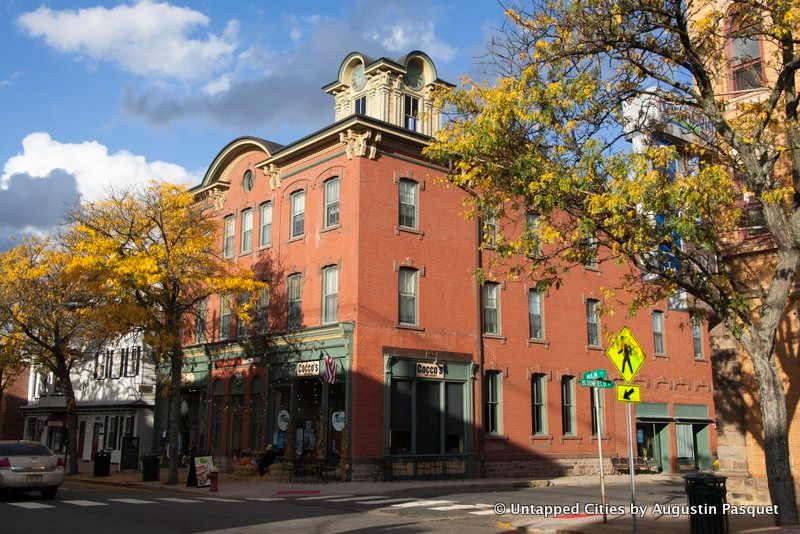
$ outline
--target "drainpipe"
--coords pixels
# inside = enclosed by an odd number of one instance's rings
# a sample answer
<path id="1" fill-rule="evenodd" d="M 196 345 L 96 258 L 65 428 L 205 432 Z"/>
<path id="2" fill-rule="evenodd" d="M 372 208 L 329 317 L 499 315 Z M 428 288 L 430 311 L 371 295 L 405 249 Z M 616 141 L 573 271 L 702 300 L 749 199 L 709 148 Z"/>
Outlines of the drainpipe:
<path id="1" fill-rule="evenodd" d="M 486 478 L 486 470 L 484 454 L 484 428 L 482 407 L 483 403 L 483 388 L 482 375 L 484 368 L 484 348 L 482 338 L 482 319 L 481 286 L 476 283 L 475 288 L 476 316 L 476 337 L 475 348 L 478 359 L 478 375 L 476 392 L 475 413 L 476 434 L 475 451 L 476 459 L 480 464 L 480 473 L 482 478 Z M 482 226 L 480 217 L 475 217 L 476 232 L 475 255 L 475 269 L 482 268 Z M 471 189 L 463 186 L 458 187 L 480 202 L 480 196 Z M 452 175 L 452 160 L 448 166 Z"/>

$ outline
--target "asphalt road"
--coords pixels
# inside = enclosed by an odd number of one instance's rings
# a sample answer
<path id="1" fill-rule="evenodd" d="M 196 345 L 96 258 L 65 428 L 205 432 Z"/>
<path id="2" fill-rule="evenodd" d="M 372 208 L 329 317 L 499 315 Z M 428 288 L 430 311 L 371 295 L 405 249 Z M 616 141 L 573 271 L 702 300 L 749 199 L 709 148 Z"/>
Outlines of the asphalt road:
<path id="1" fill-rule="evenodd" d="M 150 532 L 159 533 L 178 533 L 218 532 L 222 533 L 291 532 L 319 533 L 350 532 L 378 533 L 449 532 L 468 533 L 509 532 L 511 523 L 524 518 L 507 514 L 499 516 L 494 512 L 494 503 L 503 502 L 509 510 L 513 503 L 541 505 L 548 504 L 572 505 L 577 502 L 599 502 L 597 487 L 554 487 L 466 493 L 449 490 L 431 490 L 400 494 L 359 496 L 347 495 L 347 485 L 334 485 L 319 495 L 275 495 L 246 499 L 234 499 L 219 495 L 117 488 L 87 484 L 70 483 L 61 488 L 55 500 L 44 500 L 36 493 L 7 495 L 0 500 L 0 531 L 7 534 L 48 532 L 79 533 L 109 531 L 115 534 Z M 679 485 L 640 485 L 640 503 L 685 503 L 685 497 Z M 627 486 L 619 485 L 609 488 L 609 503 L 624 504 L 629 500 Z"/>

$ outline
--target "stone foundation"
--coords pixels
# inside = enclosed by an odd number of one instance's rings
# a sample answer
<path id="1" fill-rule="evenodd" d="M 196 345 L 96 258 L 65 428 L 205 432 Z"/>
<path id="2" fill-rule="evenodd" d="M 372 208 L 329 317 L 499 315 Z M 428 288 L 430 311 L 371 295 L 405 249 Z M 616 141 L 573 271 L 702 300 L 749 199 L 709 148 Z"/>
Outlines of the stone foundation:
<path id="1" fill-rule="evenodd" d="M 771 504 L 767 480 L 762 478 L 749 477 L 738 473 L 732 473 L 721 470 L 718 474 L 728 477 L 726 483 L 728 503 L 740 505 L 767 505 Z"/>
<path id="2" fill-rule="evenodd" d="M 486 476 L 490 478 L 511 478 L 526 477 L 595 475 L 599 474 L 597 458 L 555 458 L 546 460 L 491 460 L 486 462 Z M 614 469 L 609 458 L 604 458 L 603 469 L 605 474 L 614 474 Z"/>
<path id="3" fill-rule="evenodd" d="M 382 464 L 379 462 L 360 461 L 355 460 L 351 467 L 350 476 L 350 480 L 354 482 L 362 482 L 383 481 L 383 473 Z"/>

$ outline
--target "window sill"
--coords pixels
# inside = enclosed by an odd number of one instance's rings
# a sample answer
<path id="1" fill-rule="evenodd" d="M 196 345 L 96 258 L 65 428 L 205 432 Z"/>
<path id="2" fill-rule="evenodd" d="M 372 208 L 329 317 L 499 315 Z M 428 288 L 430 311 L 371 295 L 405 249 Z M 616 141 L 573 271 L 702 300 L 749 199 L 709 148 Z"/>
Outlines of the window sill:
<path id="1" fill-rule="evenodd" d="M 322 228 L 319 232 L 320 235 L 329 232 L 336 230 L 340 230 L 341 228 L 341 224 L 336 224 L 326 227 Z"/>
<path id="2" fill-rule="evenodd" d="M 252 254 L 252 250 L 248 251 L 239 253 L 239 258 L 251 255 Z"/>
<path id="3" fill-rule="evenodd" d="M 538 441 L 545 441 L 549 444 L 552 444 L 554 438 L 550 435 L 541 434 L 537 434 L 535 435 L 531 435 L 530 438 L 530 443 L 534 443 Z"/>
<path id="4" fill-rule="evenodd" d="M 509 441 L 509 436 L 501 434 L 491 433 L 485 433 L 484 438 L 485 440 L 504 441 Z"/>
<path id="5" fill-rule="evenodd" d="M 489 333 L 483 333 L 482 336 L 485 339 L 493 339 L 501 341 L 503 344 L 507 341 L 507 337 L 502 335 Z"/>
<path id="6" fill-rule="evenodd" d="M 587 345 L 586 348 L 587 352 L 590 351 L 605 351 L 605 347 L 598 345 Z"/>
<path id="7" fill-rule="evenodd" d="M 395 234 L 398 235 L 402 232 L 417 235 L 421 240 L 424 235 L 424 231 L 419 230 L 414 228 L 402 226 L 395 226 Z"/>
<path id="8" fill-rule="evenodd" d="M 596 266 L 592 266 L 582 265 L 584 271 L 585 271 L 593 272 L 598 274 L 602 273 L 600 268 Z"/>
<path id="9" fill-rule="evenodd" d="M 653 357 L 656 358 L 669 359 L 669 355 L 666 353 L 653 353 Z"/>
<path id="10" fill-rule="evenodd" d="M 582 436 L 571 434 L 569 435 L 564 435 L 560 436 L 560 443 L 563 443 L 562 444 L 566 442 L 573 441 L 580 443 L 581 443 L 583 439 Z"/>
<path id="11" fill-rule="evenodd" d="M 602 437 L 602 441 L 608 443 L 612 442 L 611 441 L 611 437 L 608 435 L 604 434 Z M 591 437 L 590 435 L 590 443 L 596 443 L 597 441 L 597 437 L 596 435 L 592 435 Z"/>
<path id="12" fill-rule="evenodd" d="M 395 323 L 395 328 L 400 329 L 404 329 L 418 331 L 425 331 L 425 329 L 424 328 L 417 325 L 402 323 L 397 323 L 396 325 Z"/>
<path id="13" fill-rule="evenodd" d="M 269 243 L 258 247 L 257 251 L 270 249 L 272 248 L 272 243 Z"/>
<path id="14" fill-rule="evenodd" d="M 708 363 L 708 360 L 705 358 L 695 358 L 692 360 L 696 363 Z"/>
<path id="15" fill-rule="evenodd" d="M 550 344 L 550 341 L 545 339 L 532 338 L 528 338 L 527 342 L 528 348 L 532 345 L 542 345 L 546 348 L 549 348 Z"/>
<path id="16" fill-rule="evenodd" d="M 305 241 L 305 234 L 300 234 L 302 235 L 296 236 L 291 238 L 286 241 L 287 244 L 299 241 Z"/>

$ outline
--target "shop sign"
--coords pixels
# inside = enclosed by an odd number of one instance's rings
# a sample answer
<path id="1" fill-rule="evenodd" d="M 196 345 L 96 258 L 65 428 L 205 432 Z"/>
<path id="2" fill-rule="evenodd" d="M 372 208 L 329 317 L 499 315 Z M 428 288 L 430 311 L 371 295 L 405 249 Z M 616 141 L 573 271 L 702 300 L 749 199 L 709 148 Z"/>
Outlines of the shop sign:
<path id="1" fill-rule="evenodd" d="M 282 431 L 286 431 L 288 427 L 290 419 L 289 411 L 282 409 L 278 415 L 278 428 Z"/>
<path id="2" fill-rule="evenodd" d="M 445 376 L 445 369 L 444 364 L 435 363 L 417 362 L 415 366 L 416 374 L 416 378 L 422 378 L 443 379 Z"/>
<path id="3" fill-rule="evenodd" d="M 181 378 L 181 383 L 186 385 L 195 383 L 195 377 L 194 373 L 182 373 Z"/>
<path id="4" fill-rule="evenodd" d="M 301 377 L 312 376 L 317 378 L 320 374 L 320 363 L 318 359 L 314 361 L 308 361 L 298 362 L 296 366 L 296 376 Z"/>
<path id="5" fill-rule="evenodd" d="M 345 411 L 335 411 L 332 415 L 331 422 L 332 426 L 335 431 L 340 432 L 344 429 L 345 423 Z"/>

